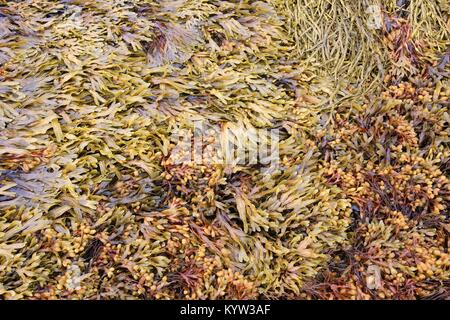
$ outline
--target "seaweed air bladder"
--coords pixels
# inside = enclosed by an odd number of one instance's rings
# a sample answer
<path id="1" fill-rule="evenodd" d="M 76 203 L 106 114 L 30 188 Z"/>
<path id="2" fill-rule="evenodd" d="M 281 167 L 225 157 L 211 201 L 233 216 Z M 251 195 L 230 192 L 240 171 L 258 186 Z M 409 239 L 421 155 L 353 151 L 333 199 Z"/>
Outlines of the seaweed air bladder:
<path id="1" fill-rule="evenodd" d="M 126 0 L 0 0 L 0 298 L 37 300 L 56 299 L 357 299 L 446 299 L 450 298 L 449 135 L 450 10 L 447 1 L 241 0 Z"/>

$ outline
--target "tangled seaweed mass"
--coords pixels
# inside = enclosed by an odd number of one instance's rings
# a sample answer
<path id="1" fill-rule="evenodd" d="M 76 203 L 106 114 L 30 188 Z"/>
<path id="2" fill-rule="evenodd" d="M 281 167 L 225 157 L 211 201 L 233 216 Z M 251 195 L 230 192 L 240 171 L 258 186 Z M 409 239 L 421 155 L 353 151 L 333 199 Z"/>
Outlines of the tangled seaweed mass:
<path id="1" fill-rule="evenodd" d="M 450 4 L 445 0 L 378 1 L 372 0 L 23 0 L 0 0 L 0 299 L 450 299 L 449 204 Z M 192 131 L 200 121 L 208 128 L 194 147 L 212 155 L 228 145 L 248 146 L 248 133 L 277 130 L 279 139 L 267 143 L 278 150 L 275 156 L 247 163 L 241 161 L 188 161 L 189 155 L 178 150 L 180 135 L 187 143 L 196 140 Z"/>

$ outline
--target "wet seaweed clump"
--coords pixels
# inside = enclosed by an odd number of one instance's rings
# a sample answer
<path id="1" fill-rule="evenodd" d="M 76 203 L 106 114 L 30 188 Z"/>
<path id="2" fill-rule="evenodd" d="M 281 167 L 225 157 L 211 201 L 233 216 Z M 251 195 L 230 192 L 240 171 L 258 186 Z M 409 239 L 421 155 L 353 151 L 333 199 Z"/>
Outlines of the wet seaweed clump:
<path id="1" fill-rule="evenodd" d="M 450 9 L 446 1 L 249 0 L 231 1 L 209 0 L 154 1 L 142 0 L 0 0 L 0 299 L 450 299 L 449 198 Z"/>

